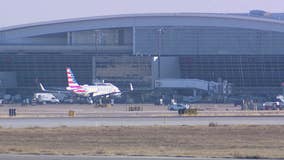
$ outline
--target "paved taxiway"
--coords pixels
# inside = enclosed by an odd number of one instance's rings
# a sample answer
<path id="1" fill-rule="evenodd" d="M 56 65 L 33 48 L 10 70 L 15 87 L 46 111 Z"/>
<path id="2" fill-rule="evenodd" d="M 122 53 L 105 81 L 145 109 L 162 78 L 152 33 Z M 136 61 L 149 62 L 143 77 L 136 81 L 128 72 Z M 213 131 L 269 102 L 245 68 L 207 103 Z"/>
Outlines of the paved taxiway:
<path id="1" fill-rule="evenodd" d="M 60 127 L 64 126 L 73 127 L 84 127 L 107 126 L 142 126 L 165 125 L 207 125 L 211 122 L 217 123 L 219 125 L 284 125 L 284 117 L 278 116 L 280 117 L 180 117 L 127 117 L 113 118 L 109 117 L 101 118 L 103 117 L 97 118 L 4 118 L 0 119 L 0 126 L 6 128 L 17 128 L 40 127 Z"/>
<path id="2" fill-rule="evenodd" d="M 227 158 L 229 159 L 221 158 L 212 158 L 214 159 L 208 158 L 192 158 L 172 157 L 144 157 L 136 156 L 132 157 L 118 156 L 102 157 L 104 156 L 63 156 L 45 155 L 0 155 L 0 160 L 43 160 L 234 160 L 236 159 Z M 247 159 L 243 159 L 241 160 L 245 160 Z"/>
<path id="3" fill-rule="evenodd" d="M 13 108 L 16 109 L 17 118 L 45 118 L 58 117 L 56 118 L 68 117 L 69 111 L 74 111 L 76 117 L 97 117 L 95 118 L 102 117 L 159 117 L 163 116 L 173 117 L 178 116 L 178 111 L 169 111 L 166 106 L 157 106 L 150 104 L 117 104 L 112 107 L 100 108 L 93 105 L 89 105 L 69 104 L 71 105 L 63 104 L 52 104 L 33 106 L 22 106 L 18 104 L 6 104 L 0 107 L 0 118 L 9 118 L 9 109 Z M 262 111 L 264 110 L 256 111 L 242 111 L 240 107 L 234 107 L 233 104 L 192 104 L 193 107 L 198 109 L 198 116 L 247 116 L 284 116 L 284 110 L 276 111 L 278 110 Z M 142 111 L 129 111 L 129 107 L 138 107 L 142 108 Z"/>

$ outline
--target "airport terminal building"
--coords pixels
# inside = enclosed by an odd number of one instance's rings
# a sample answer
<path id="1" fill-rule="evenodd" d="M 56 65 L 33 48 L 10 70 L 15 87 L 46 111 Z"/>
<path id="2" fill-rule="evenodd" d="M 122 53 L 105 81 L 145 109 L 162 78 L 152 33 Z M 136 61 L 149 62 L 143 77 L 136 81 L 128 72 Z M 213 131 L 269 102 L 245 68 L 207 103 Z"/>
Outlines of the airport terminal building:
<path id="1" fill-rule="evenodd" d="M 90 84 L 97 79 L 104 80 L 123 88 L 127 87 L 130 81 L 136 88 L 148 90 L 155 87 L 155 81 L 161 79 L 196 79 L 208 81 L 226 80 L 233 84 L 233 94 L 262 93 L 281 93 L 281 84 L 284 80 L 284 14 L 260 14 L 255 11 L 245 14 L 218 14 L 184 13 L 140 14 L 94 17 L 55 21 L 16 26 L 0 29 L 0 90 L 19 90 L 32 91 L 36 89 L 39 81 L 50 87 L 63 87 L 67 85 L 67 80 L 65 72 L 66 66 L 71 67 L 77 79 L 80 84 Z"/>

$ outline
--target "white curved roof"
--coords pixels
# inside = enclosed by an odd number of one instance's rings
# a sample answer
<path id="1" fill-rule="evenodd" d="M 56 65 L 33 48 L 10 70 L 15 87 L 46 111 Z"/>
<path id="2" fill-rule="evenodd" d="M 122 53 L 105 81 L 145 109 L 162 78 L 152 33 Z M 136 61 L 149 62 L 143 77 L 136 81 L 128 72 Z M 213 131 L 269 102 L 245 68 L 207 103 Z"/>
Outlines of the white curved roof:
<path id="1" fill-rule="evenodd" d="M 241 28 L 263 30 L 282 32 L 284 32 L 284 21 L 272 19 L 257 17 L 246 16 L 225 14 L 203 13 L 153 13 L 151 14 L 132 14 L 120 15 L 104 16 L 81 18 L 69 19 L 35 23 L 15 26 L 7 27 L 0 29 L 0 36 L 5 34 L 5 38 L 13 38 L 26 37 L 46 34 L 59 33 L 73 31 L 107 28 L 129 27 L 142 26 L 205 26 L 226 27 Z"/>

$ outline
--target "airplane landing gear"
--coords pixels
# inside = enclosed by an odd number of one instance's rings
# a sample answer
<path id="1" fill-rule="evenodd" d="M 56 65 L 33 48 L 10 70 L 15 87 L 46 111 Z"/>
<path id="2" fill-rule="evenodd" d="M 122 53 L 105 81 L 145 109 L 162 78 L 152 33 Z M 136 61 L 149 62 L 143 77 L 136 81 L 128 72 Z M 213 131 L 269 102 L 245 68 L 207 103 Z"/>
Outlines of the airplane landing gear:
<path id="1" fill-rule="evenodd" d="M 94 104 L 94 102 L 92 98 L 93 97 L 89 97 L 88 96 L 87 101 L 89 104 Z"/>

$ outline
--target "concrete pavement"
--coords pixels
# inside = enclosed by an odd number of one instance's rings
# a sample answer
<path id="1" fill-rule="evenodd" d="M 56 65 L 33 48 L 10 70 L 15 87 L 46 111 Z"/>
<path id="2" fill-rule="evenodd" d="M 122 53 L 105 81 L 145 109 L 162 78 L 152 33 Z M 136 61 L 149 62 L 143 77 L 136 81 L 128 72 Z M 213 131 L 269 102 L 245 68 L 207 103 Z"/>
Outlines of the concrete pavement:
<path id="1" fill-rule="evenodd" d="M 129 156 L 131 157 L 125 156 L 67 156 L 47 155 L 15 155 L 4 154 L 0 155 L 0 160 L 236 160 L 238 159 L 226 158 L 192 158 L 174 157 L 153 157 L 133 156 Z M 245 160 L 247 159 L 243 159 L 241 160 Z"/>
<path id="2" fill-rule="evenodd" d="M 166 125 L 187 125 L 192 126 L 203 125 L 207 125 L 212 122 L 216 123 L 219 125 L 284 125 L 284 117 L 280 116 L 280 117 L 223 117 L 182 117 L 176 116 L 178 117 L 121 117 L 117 118 L 107 117 L 101 118 L 103 117 L 93 118 L 60 118 L 0 118 L 0 126 L 6 128 L 18 128 L 41 127 L 60 127 L 64 126 L 71 127 L 85 127 L 108 126 L 143 126 Z"/>
<path id="3" fill-rule="evenodd" d="M 118 104 L 112 107 L 106 108 L 102 108 L 94 107 L 94 105 L 78 104 L 52 104 L 33 106 L 22 106 L 18 104 L 11 104 L 0 107 L 0 118 L 9 118 L 9 108 L 16 108 L 17 116 L 13 118 L 37 118 L 60 117 L 68 117 L 68 111 L 74 111 L 76 117 L 142 117 L 171 117 L 178 116 L 177 111 L 168 111 L 166 106 L 157 106 L 150 104 Z M 198 112 L 197 116 L 233 116 L 284 116 L 284 111 L 241 111 L 239 107 L 235 107 L 229 104 L 199 104 L 195 106 L 198 108 Z M 129 106 L 138 106 L 143 108 L 143 111 L 128 111 Z"/>

